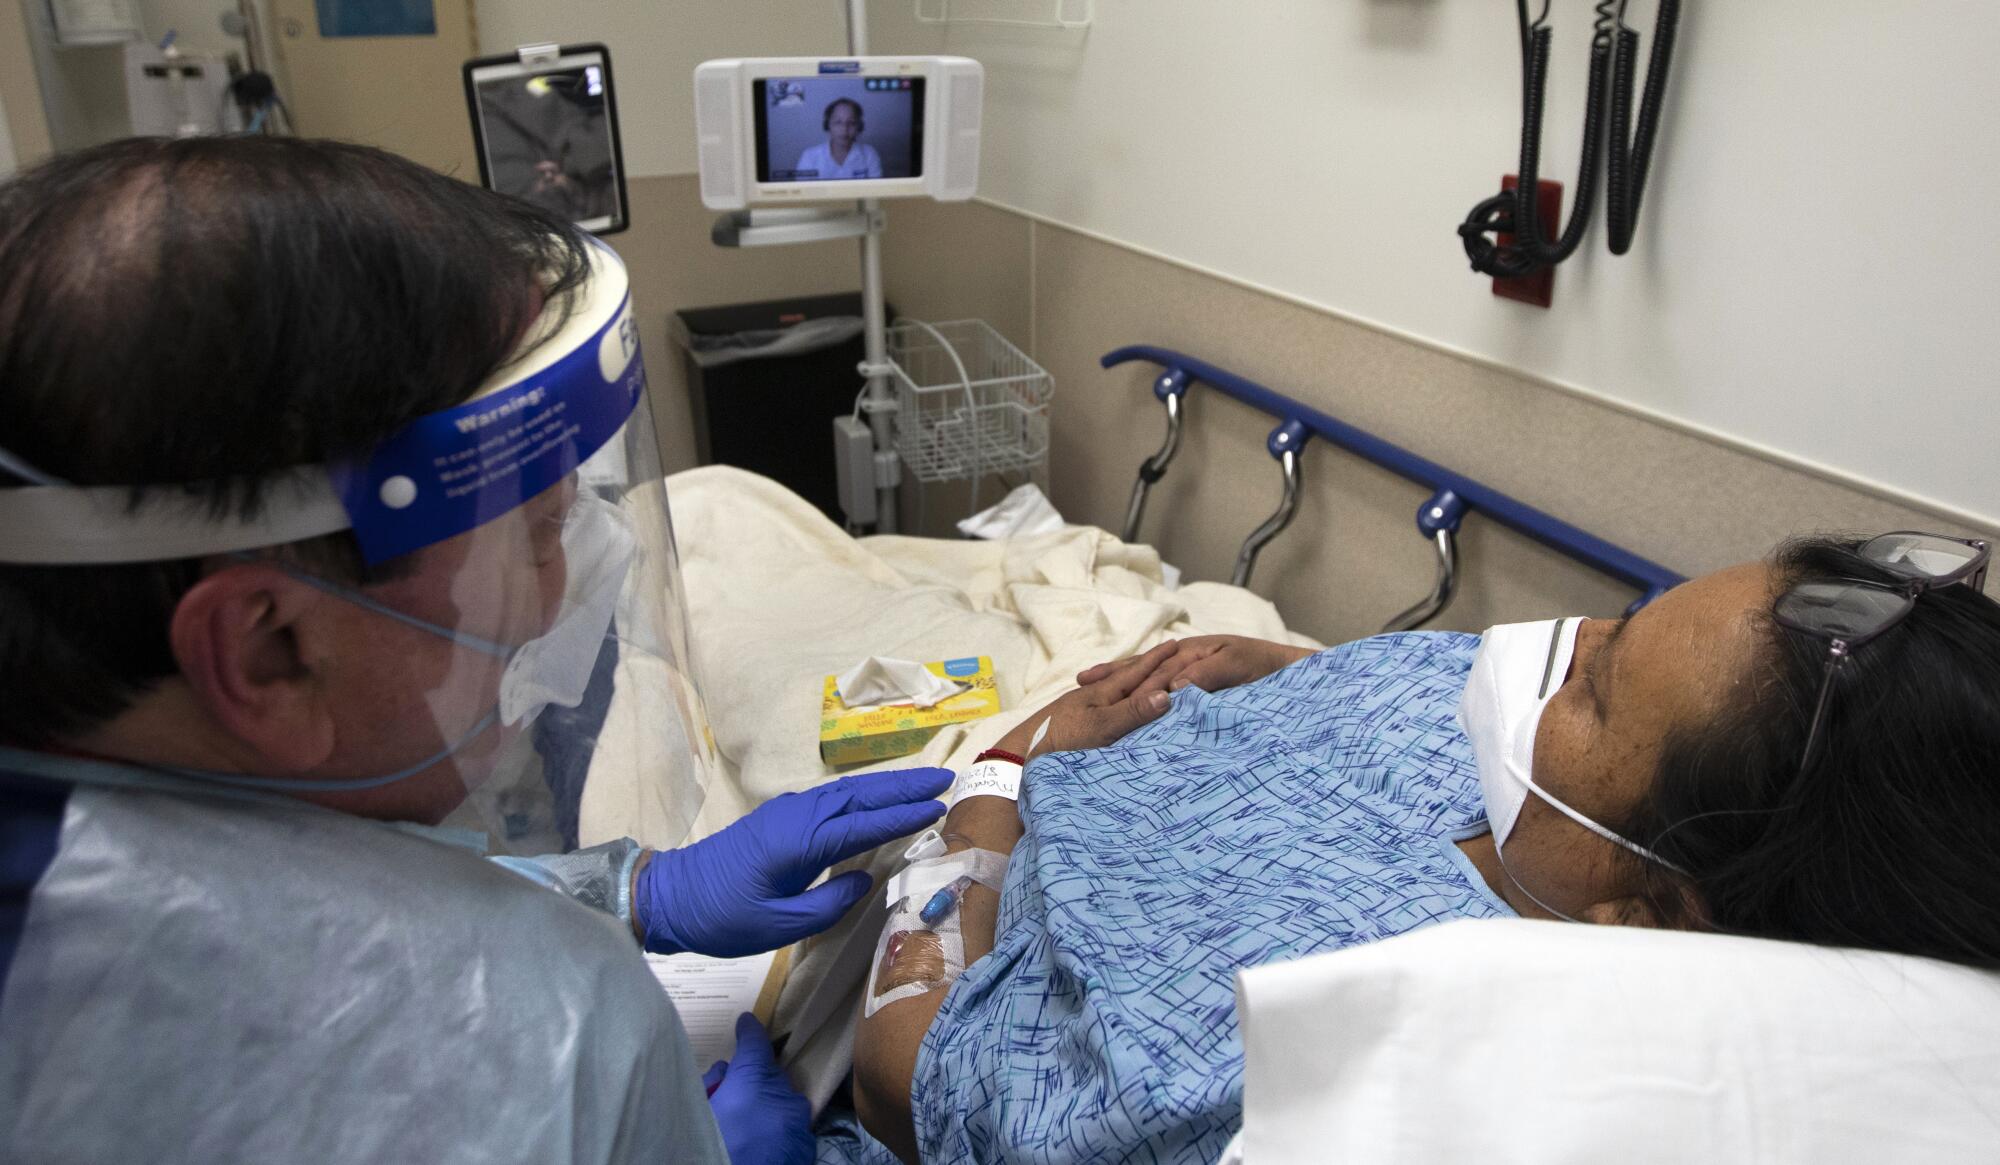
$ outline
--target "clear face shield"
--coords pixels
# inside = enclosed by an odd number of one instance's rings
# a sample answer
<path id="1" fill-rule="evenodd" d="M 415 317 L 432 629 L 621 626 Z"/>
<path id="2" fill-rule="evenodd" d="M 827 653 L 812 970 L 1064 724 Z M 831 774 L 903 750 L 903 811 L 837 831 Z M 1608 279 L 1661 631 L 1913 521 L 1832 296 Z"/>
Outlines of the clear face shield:
<path id="1" fill-rule="evenodd" d="M 220 520 L 169 495 L 128 508 L 129 490 L 46 486 L 7 491 L 0 529 L 29 536 L 11 540 L 7 559 L 75 565 L 215 556 L 219 569 L 273 567 L 326 596 L 309 617 L 322 654 L 308 663 L 331 745 L 306 771 L 293 774 L 168 770 L 174 777 L 321 798 L 374 815 L 483 831 L 493 852 L 551 853 L 625 834 L 659 847 L 685 841 L 715 765 L 704 707 L 690 664 L 687 613 L 624 267 L 608 249 L 593 245 L 593 277 L 565 303 L 552 303 L 520 354 L 462 405 L 420 418 L 360 460 L 301 470 L 253 521 Z M 367 566 L 362 581 L 335 579 L 294 543 L 349 530 Z"/>
<path id="2" fill-rule="evenodd" d="M 586 814 L 658 846 L 683 842 L 704 797 L 713 756 L 700 691 L 689 668 L 688 626 L 671 524 L 648 404 L 642 395 L 620 431 L 564 478 L 473 533 L 467 545 L 446 548 L 447 562 L 419 574 L 442 588 L 456 619 L 445 666 L 420 695 L 434 745 L 448 749 L 456 729 L 470 737 L 449 759 L 465 797 L 444 824 L 484 832 L 496 852 L 551 853 L 606 838 L 583 821 Z M 475 642 L 477 625 L 497 629 L 490 643 Z M 492 740 L 479 742 L 481 720 Z"/>

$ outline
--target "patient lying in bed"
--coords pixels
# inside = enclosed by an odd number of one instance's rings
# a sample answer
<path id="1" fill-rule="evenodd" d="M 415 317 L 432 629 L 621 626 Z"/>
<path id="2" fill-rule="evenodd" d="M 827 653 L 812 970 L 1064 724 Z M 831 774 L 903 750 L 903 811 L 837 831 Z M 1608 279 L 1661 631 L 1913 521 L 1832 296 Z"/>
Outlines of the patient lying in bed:
<path id="1" fill-rule="evenodd" d="M 1536 627 L 1550 671 L 1509 692 L 1524 667 L 1495 660 L 1504 629 L 1481 638 L 1451 633 L 1381 636 L 1311 655 L 1250 640 L 1192 640 L 1080 676 L 1087 685 L 1029 720 L 1000 747 L 1021 753 L 1046 720 L 1019 802 L 975 796 L 955 806 L 944 827 L 953 847 L 1008 855 L 1002 893 L 971 884 L 959 909 L 966 968 L 954 983 L 885 1006 L 860 1025 L 854 1095 L 869 1137 L 823 1140 L 821 1158 L 956 1160 L 1212 1162 L 1240 1123 L 1242 1062 L 1232 1003 L 1236 968 L 1375 940 L 1453 918 L 1509 915 L 1722 930 L 2000 965 L 2000 788 L 1989 768 L 2000 749 L 2000 606 L 1963 586 L 1922 595 L 1899 626 L 1862 646 L 1836 675 L 1820 742 L 1800 772 L 1828 645 L 1773 622 L 1773 603 L 1802 580 L 1892 578 L 1839 543 L 1796 543 L 1777 556 L 1688 583 L 1629 619 L 1582 621 L 1565 667 L 1565 628 Z M 1459 718 L 1476 659 L 1480 675 L 1468 711 L 1479 754 Z M 1536 787 L 1504 779 L 1509 755 Z"/>

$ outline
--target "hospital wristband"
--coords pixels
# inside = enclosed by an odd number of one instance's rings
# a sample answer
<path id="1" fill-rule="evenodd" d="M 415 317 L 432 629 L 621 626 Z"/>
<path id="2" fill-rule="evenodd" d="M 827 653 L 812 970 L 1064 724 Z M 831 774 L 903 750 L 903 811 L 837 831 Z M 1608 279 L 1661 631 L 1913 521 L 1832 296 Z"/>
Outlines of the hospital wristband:
<path id="1" fill-rule="evenodd" d="M 955 806 L 974 796 L 999 796 L 1009 800 L 1018 801 L 1024 765 L 1011 760 L 981 754 L 981 758 L 960 774 L 954 788 L 951 804 Z"/>

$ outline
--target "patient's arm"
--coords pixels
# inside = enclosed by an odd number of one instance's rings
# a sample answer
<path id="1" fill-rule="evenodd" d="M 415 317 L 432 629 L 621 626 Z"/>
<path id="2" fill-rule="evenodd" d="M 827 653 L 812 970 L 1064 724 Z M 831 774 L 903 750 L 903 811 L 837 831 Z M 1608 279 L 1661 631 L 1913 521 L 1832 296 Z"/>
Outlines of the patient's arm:
<path id="1" fill-rule="evenodd" d="M 854 1095 L 857 1112 L 868 1131 L 906 1162 L 918 1162 L 910 1100 L 911 1086 L 919 1047 L 948 990 L 944 987 L 892 1003 L 860 1022 L 855 1044 Z M 1024 832 L 1014 801 L 999 797 L 983 796 L 969 798 L 952 809 L 941 829 L 948 835 L 952 852 L 974 847 L 1007 855 Z M 959 905 L 965 961 L 968 966 L 992 950 L 999 902 L 999 893 L 975 882 L 965 893 Z"/>
<path id="2" fill-rule="evenodd" d="M 948 991 L 948 985 L 889 1004 L 861 1022 L 855 1044 L 854 1093 L 857 1112 L 869 1132 L 906 1162 L 918 1162 L 910 1096 L 918 1050 Z M 1034 749 L 1039 752 L 1103 747 L 1157 717 L 1169 706 L 1164 692 L 1141 685 L 1175 646 L 1171 641 L 1138 658 L 1110 667 L 1092 683 L 1068 694 L 1024 721 L 999 742 L 998 749 L 1026 757 L 1044 720 L 1050 726 Z M 974 848 L 1008 855 L 1025 831 L 1014 800 L 978 795 L 956 804 L 941 827 L 952 852 Z M 999 893 L 975 882 L 965 891 L 959 906 L 965 965 L 969 966 L 993 950 Z"/>

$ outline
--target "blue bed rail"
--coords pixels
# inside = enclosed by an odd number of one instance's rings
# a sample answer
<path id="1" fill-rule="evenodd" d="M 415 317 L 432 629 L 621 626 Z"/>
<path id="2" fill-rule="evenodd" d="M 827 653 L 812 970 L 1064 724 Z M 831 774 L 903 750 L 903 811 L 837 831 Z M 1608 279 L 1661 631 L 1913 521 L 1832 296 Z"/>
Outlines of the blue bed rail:
<path id="1" fill-rule="evenodd" d="M 1435 616 L 1449 602 L 1455 583 L 1455 535 L 1464 515 L 1474 511 L 1642 591 L 1635 609 L 1684 580 L 1683 576 L 1494 489 L 1262 385 L 1179 352 L 1144 344 L 1115 349 L 1101 359 L 1104 368 L 1142 360 L 1165 370 L 1153 383 L 1154 394 L 1168 409 L 1168 436 L 1164 447 L 1141 466 L 1127 518 L 1126 539 L 1135 538 L 1148 488 L 1160 479 L 1178 447 L 1182 417 L 1181 398 L 1198 382 L 1279 419 L 1267 442 L 1267 450 L 1285 472 L 1285 498 L 1278 511 L 1249 538 L 1238 561 L 1237 583 L 1246 584 L 1258 550 L 1289 522 L 1297 507 L 1302 446 L 1316 436 L 1435 491 L 1418 509 L 1417 526 L 1438 547 L 1439 583 L 1432 596 L 1390 623 L 1414 626 Z"/>

